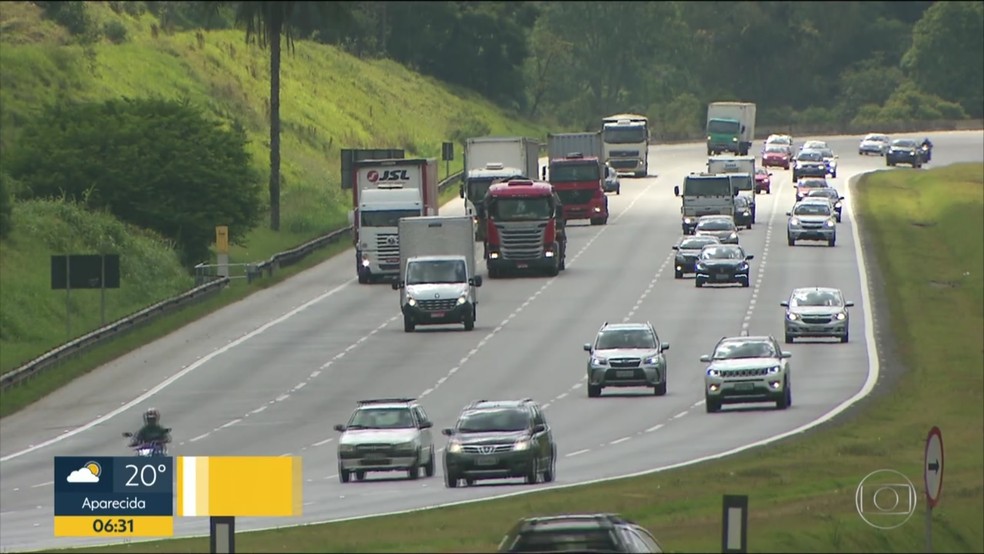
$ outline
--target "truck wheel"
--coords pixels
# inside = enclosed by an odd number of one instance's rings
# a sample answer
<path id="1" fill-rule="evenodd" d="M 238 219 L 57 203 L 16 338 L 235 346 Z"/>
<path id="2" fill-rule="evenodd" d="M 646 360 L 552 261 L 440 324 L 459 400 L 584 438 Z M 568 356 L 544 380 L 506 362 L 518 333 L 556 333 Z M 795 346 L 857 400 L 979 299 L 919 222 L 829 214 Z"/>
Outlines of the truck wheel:
<path id="1" fill-rule="evenodd" d="M 415 331 L 415 323 L 411 317 L 404 315 L 404 331 L 408 333 Z"/>
<path id="2" fill-rule="evenodd" d="M 467 316 L 463 322 L 465 331 L 472 331 L 474 328 L 474 323 L 475 323 L 473 315 Z"/>
<path id="3" fill-rule="evenodd" d="M 369 282 L 369 275 L 365 273 L 358 273 L 358 280 L 359 284 L 368 284 Z"/>
<path id="4" fill-rule="evenodd" d="M 560 259 L 559 265 L 559 269 L 562 271 L 566 269 L 566 256 L 562 255 Z"/>
<path id="5" fill-rule="evenodd" d="M 559 273 L 559 262 L 557 262 L 547 270 L 547 275 L 551 277 L 556 277 Z"/>

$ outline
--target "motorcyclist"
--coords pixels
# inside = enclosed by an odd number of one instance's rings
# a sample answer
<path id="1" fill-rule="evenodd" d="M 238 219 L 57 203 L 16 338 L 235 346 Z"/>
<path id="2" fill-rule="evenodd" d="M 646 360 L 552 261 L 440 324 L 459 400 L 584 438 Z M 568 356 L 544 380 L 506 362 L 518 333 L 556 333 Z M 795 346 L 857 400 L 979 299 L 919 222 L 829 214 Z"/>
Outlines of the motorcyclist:
<path id="1" fill-rule="evenodd" d="M 163 445 L 169 443 L 171 440 L 169 433 L 170 429 L 165 428 L 160 425 L 160 412 L 154 408 L 149 408 L 143 415 L 144 424 L 137 433 L 132 435 L 131 439 L 130 446 L 133 447 L 143 444 L 152 444 Z"/>
<path id="2" fill-rule="evenodd" d="M 927 137 L 922 141 L 921 146 L 925 153 L 926 161 L 929 161 L 931 157 L 933 146 L 932 141 Z"/>

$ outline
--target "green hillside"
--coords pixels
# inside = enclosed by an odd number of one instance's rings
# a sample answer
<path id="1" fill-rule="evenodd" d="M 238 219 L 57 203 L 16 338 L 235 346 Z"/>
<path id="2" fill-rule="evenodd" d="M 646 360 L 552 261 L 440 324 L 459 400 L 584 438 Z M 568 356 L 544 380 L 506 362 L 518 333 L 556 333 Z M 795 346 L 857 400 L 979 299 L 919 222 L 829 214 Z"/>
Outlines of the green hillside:
<path id="1" fill-rule="evenodd" d="M 364 61 L 331 47 L 298 40 L 293 55 L 284 54 L 281 95 L 283 179 L 280 233 L 259 227 L 231 251 L 231 262 L 258 261 L 346 223 L 348 197 L 339 188 L 340 148 L 379 147 L 405 148 L 409 155 L 440 157 L 440 142 L 489 133 L 543 136 L 546 130 L 518 121 L 473 93 L 450 88 L 387 60 Z M 104 31 L 99 41 L 83 46 L 63 28 L 42 18 L 42 9 L 28 2 L 1 2 L 0 7 L 0 154 L 17 136 L 20 127 L 47 104 L 60 98 L 97 101 L 119 97 L 187 98 L 217 117 L 240 122 L 248 130 L 255 167 L 268 174 L 267 100 L 269 95 L 268 53 L 245 42 L 242 30 L 166 33 L 152 15 L 119 13 L 111 9 L 123 3 L 85 2 L 88 12 Z M 2 244 L 1 269 L 4 301 L 0 303 L 0 370 L 6 370 L 64 341 L 65 296 L 46 290 L 48 257 L 63 248 L 95 248 L 95 243 L 53 244 L 37 232 L 36 211 L 17 206 L 14 215 L 14 232 Z M 192 278 L 177 278 L 171 268 L 172 253 L 158 240 L 153 259 L 168 259 L 166 271 L 135 274 L 126 281 L 113 313 L 132 312 L 189 285 Z M 90 236 L 92 229 L 105 225 L 104 218 L 76 214 L 62 231 L 79 237 Z M 25 301 L 31 305 L 35 330 L 27 334 L 11 312 L 24 309 Z M 83 312 L 92 316 L 92 305 L 78 304 L 73 318 L 81 324 Z M 86 327 L 73 325 L 73 335 L 89 330 L 99 322 L 88 317 Z M 127 245 L 120 245 L 121 257 L 133 256 Z M 460 169 L 460 147 L 450 171 Z"/>

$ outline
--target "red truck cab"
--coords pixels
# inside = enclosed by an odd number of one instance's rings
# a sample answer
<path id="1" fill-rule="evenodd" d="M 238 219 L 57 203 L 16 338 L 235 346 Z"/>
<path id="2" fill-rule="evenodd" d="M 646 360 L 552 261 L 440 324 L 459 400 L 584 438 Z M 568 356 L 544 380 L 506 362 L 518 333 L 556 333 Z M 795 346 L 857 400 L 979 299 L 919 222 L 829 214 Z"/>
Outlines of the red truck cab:
<path id="1" fill-rule="evenodd" d="M 605 225 L 608 220 L 608 199 L 603 190 L 604 171 L 602 161 L 596 157 L 587 157 L 579 153 L 571 153 L 562 158 L 549 160 L 549 182 L 554 188 L 564 207 L 564 216 L 566 220 L 588 219 L 592 225 Z"/>
<path id="2" fill-rule="evenodd" d="M 565 269 L 566 248 L 567 244 L 563 205 L 551 184 L 527 179 L 513 179 L 506 182 L 491 185 L 481 205 L 480 219 L 485 227 L 485 259 L 489 278 L 499 278 L 506 270 L 522 270 L 545 271 L 552 277 Z"/>

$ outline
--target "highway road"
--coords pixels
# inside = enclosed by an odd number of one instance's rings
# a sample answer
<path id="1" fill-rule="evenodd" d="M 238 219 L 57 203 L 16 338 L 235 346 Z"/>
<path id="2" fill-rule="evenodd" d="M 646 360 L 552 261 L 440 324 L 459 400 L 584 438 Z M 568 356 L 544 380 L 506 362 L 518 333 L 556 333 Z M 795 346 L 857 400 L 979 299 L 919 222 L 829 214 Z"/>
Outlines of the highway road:
<path id="1" fill-rule="evenodd" d="M 130 455 L 119 433 L 137 428 L 143 409 L 155 405 L 175 435 L 172 455 L 301 455 L 304 459 L 304 516 L 300 519 L 240 519 L 238 530 L 369 515 L 549 488 L 649 470 L 714 456 L 781 435 L 813 422 L 870 387 L 877 372 L 852 211 L 846 209 L 835 248 L 805 243 L 789 248 L 784 241 L 785 212 L 794 204 L 790 171 L 773 170 L 773 194 L 758 196 L 758 224 L 741 232 L 741 244 L 753 255 L 751 288 L 695 288 L 692 279 L 674 280 L 671 247 L 680 236 L 679 200 L 671 192 L 688 172 L 702 169 L 706 159 L 702 144 L 655 146 L 650 179 L 623 179 L 622 194 L 610 196 L 611 218 L 607 227 L 571 223 L 567 270 L 557 276 L 487 280 L 480 290 L 476 330 L 466 333 L 458 326 L 423 328 L 412 334 L 403 333 L 396 294 L 388 285 L 357 285 L 353 257 L 349 252 L 205 318 L 89 374 L 24 411 L 0 421 L 0 549 L 7 551 L 107 542 L 99 539 L 55 539 L 52 535 L 52 456 Z M 364 483 L 339 484 L 336 474 L 336 435 L 331 426 L 346 421 L 358 398 L 417 395 L 435 423 L 435 443 L 445 444 L 439 428 L 452 425 L 462 406 L 474 399 L 533 397 L 543 405 L 559 446 L 557 482 L 531 486 L 509 481 L 449 490 L 443 486 L 442 473 L 416 481 L 372 477 Z M 697 359 L 726 334 L 782 334 L 783 311 L 778 304 L 795 286 L 838 286 L 854 302 L 850 344 L 807 342 L 786 345 L 795 374 L 792 409 L 780 413 L 763 405 L 731 406 L 716 414 L 706 414 L 703 405 L 703 365 Z M 605 321 L 651 320 L 664 341 L 670 342 L 668 395 L 656 398 L 644 389 L 607 390 L 602 398 L 588 400 L 584 386 L 586 354 L 581 348 Z M 929 134 L 936 146 L 933 166 L 984 159 L 983 134 L 979 132 Z M 856 174 L 885 167 L 883 158 L 857 156 L 858 137 L 828 137 L 841 163 L 835 184 L 852 204 L 847 180 Z M 208 534 L 208 518 L 187 518 L 176 522 L 176 535 Z M 442 213 L 462 213 L 461 200 L 455 199 Z"/>

